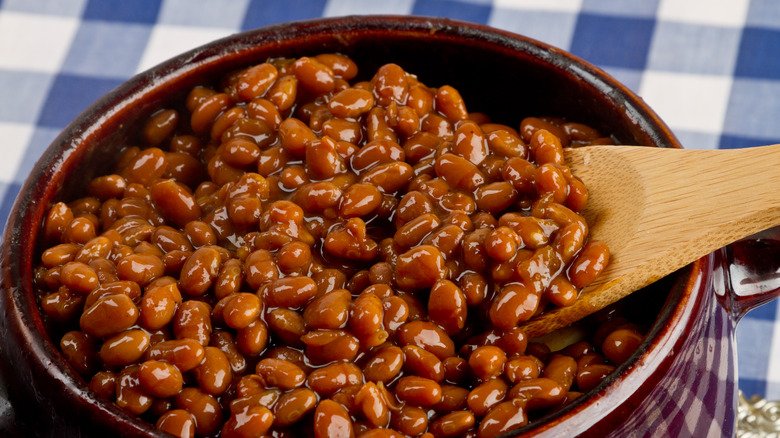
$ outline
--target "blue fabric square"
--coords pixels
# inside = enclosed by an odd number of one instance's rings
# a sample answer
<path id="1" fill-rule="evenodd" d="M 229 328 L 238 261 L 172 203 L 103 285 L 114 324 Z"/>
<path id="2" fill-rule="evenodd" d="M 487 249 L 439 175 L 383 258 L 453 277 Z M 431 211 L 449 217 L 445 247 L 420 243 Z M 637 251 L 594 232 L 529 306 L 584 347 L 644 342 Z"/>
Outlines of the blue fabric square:
<path id="1" fill-rule="evenodd" d="M 749 6 L 746 19 L 746 25 L 758 27 L 780 28 L 780 8 L 776 0 L 751 0 Z"/>
<path id="2" fill-rule="evenodd" d="M 751 310 L 748 313 L 744 318 L 743 321 L 750 320 L 755 320 L 774 321 L 777 317 L 777 304 L 772 302 L 758 307 Z"/>
<path id="3" fill-rule="evenodd" d="M 731 88 L 728 105 L 723 127 L 724 135 L 749 136 L 755 139 L 780 140 L 780 123 L 778 123 L 777 116 L 780 112 L 780 99 L 772 97 L 780 96 L 780 82 L 767 80 L 745 79 L 735 78 Z M 753 146 L 768 143 L 752 143 Z"/>
<path id="4" fill-rule="evenodd" d="M 763 381 L 766 379 L 769 362 L 769 350 L 768 346 L 772 345 L 773 331 L 773 325 L 774 321 L 770 321 L 755 319 L 747 316 L 742 319 L 737 327 L 736 334 L 736 344 L 740 350 L 750 351 L 753 358 L 753 361 L 746 361 L 738 357 L 738 372 L 741 381 L 744 377 Z M 740 387 L 743 387 L 743 382 L 740 381 Z M 748 380 L 746 384 L 751 385 Z M 749 316 L 753 311 L 748 313 Z"/>
<path id="5" fill-rule="evenodd" d="M 322 16 L 325 6 L 326 0 L 290 0 L 283 2 L 279 2 L 272 0 L 251 0 L 247 9 L 241 28 L 243 30 L 253 29 L 273 24 L 292 21 L 315 18 Z"/>
<path id="6" fill-rule="evenodd" d="M 675 129 L 674 133 L 682 146 L 687 149 L 717 149 L 722 148 L 721 143 L 722 136 L 718 134 L 698 132 L 687 130 Z"/>
<path id="7" fill-rule="evenodd" d="M 11 210 L 18 194 L 21 188 L 21 184 L 13 183 L 10 184 L 0 183 L 0 196 L 2 196 L 2 200 L 0 202 L 0 225 L 1 223 L 4 229 Z"/>
<path id="8" fill-rule="evenodd" d="M 20 183 L 24 182 L 30 173 L 35 164 L 40 158 L 44 152 L 61 132 L 62 128 L 39 128 L 34 130 L 28 144 L 25 148 L 25 153 L 18 164 L 16 173 L 13 177 L 12 181 Z"/>
<path id="9" fill-rule="evenodd" d="M 733 149 L 749 147 L 759 145 L 773 143 L 770 141 L 766 141 L 760 138 L 737 135 L 722 134 L 720 137 L 718 149 Z"/>
<path id="10" fill-rule="evenodd" d="M 642 73 L 635 70 L 617 67 L 603 66 L 598 66 L 622 84 L 624 85 L 632 91 L 638 93 L 642 78 Z"/>
<path id="11" fill-rule="evenodd" d="M 545 11 L 512 9 L 496 7 L 492 11 L 488 24 L 494 27 L 506 30 L 541 41 L 564 50 L 569 50 L 578 15 L 571 13 Z"/>
<path id="12" fill-rule="evenodd" d="M 40 73 L 0 70 L 0 108 L 0 121 L 32 124 L 37 120 L 40 109 L 44 102 L 53 79 L 52 75 Z"/>
<path id="13" fill-rule="evenodd" d="M 358 14 L 407 14 L 411 13 L 415 0 L 399 0 L 395 1 L 379 0 L 329 0 L 323 15 L 331 17 Z"/>
<path id="14" fill-rule="evenodd" d="M 780 56 L 778 56 L 778 49 L 780 46 L 780 30 L 774 30 L 751 27 L 745 27 L 742 34 L 735 73 L 735 77 L 741 77 L 775 79 L 780 79 Z"/>
<path id="15" fill-rule="evenodd" d="M 55 78 L 39 118 L 38 124 L 45 127 L 64 128 L 79 114 L 103 95 L 120 84 L 123 80 L 91 78 L 66 74 L 61 74 Z"/>
<path id="16" fill-rule="evenodd" d="M 158 23 L 175 25 L 199 27 L 220 27 L 234 29 L 239 29 L 250 0 L 224 0 L 217 2 L 210 0 L 166 0 L 163 4 L 158 17 Z"/>
<path id="17" fill-rule="evenodd" d="M 655 24 L 654 19 L 636 18 L 620 18 L 589 14 L 581 14 L 576 26 L 570 50 L 575 54 L 597 65 L 638 69 L 644 68 L 647 60 L 647 55 Z"/>
<path id="18" fill-rule="evenodd" d="M 127 1 L 105 0 L 89 0 L 83 16 L 85 19 L 94 20 L 125 22 L 147 23 L 151 24 L 156 22 L 161 0 L 141 0 Z"/>
<path id="19" fill-rule="evenodd" d="M 766 389 L 766 381 L 762 379 L 758 379 L 754 378 L 744 377 L 740 375 L 739 379 L 739 388 L 744 394 L 748 399 L 755 395 L 761 395 L 765 393 Z"/>
<path id="20" fill-rule="evenodd" d="M 581 7 L 582 11 L 607 15 L 615 15 L 639 17 L 654 17 L 657 11 L 660 0 L 584 0 Z"/>
<path id="21" fill-rule="evenodd" d="M 734 71 L 740 39 L 740 31 L 735 28 L 724 28 L 679 22 L 659 21 L 656 27 L 648 59 L 647 67 L 654 70 L 728 76 Z"/>
<path id="22" fill-rule="evenodd" d="M 412 10 L 412 14 L 426 16 L 442 17 L 485 24 L 488 22 L 491 10 L 490 4 L 481 4 L 462 1 L 450 0 L 417 0 Z"/>
<path id="23" fill-rule="evenodd" d="M 97 21 L 84 21 L 80 26 L 75 36 L 74 41 L 62 67 L 63 72 L 78 75 L 111 78 L 125 79 L 133 75 L 142 57 L 151 33 L 151 26 L 124 23 L 120 24 Z M 122 56 L 115 55 L 120 52 Z"/>

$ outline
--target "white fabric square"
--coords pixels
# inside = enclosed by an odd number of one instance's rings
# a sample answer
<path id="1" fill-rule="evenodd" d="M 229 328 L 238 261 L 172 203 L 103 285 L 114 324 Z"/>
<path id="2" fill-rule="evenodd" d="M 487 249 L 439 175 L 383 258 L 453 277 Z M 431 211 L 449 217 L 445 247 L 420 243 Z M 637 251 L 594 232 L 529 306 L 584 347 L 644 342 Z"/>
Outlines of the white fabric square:
<path id="1" fill-rule="evenodd" d="M 750 0 L 661 0 L 658 11 L 658 18 L 664 20 L 691 22 L 719 26 L 743 26 L 746 18 Z"/>
<path id="2" fill-rule="evenodd" d="M 236 29 L 216 28 L 205 28 L 159 25 L 152 30 L 148 44 L 139 64 L 137 72 L 143 71 L 156 65 L 170 58 L 220 38 L 227 36 L 236 32 Z"/>
<path id="3" fill-rule="evenodd" d="M 582 4 L 582 0 L 549 0 L 542 2 L 535 0 L 496 0 L 493 4 L 495 8 L 520 9 L 529 9 L 538 11 L 542 11 L 579 12 Z"/>
<path id="4" fill-rule="evenodd" d="M 18 172 L 19 163 L 26 152 L 34 131 L 33 125 L 14 123 L 6 123 L 0 122 L 0 138 L 3 138 L 3 142 L 14 147 L 7 147 L 3 148 L 3 158 L 0 162 L 0 181 L 5 182 L 15 182 L 14 179 Z"/>
<path id="5" fill-rule="evenodd" d="M 0 12 L 0 68 L 56 73 L 64 60 L 78 26 L 79 21 L 75 18 L 33 15 L 22 13 Z"/>
<path id="6" fill-rule="evenodd" d="M 769 362 L 767 376 L 767 389 L 766 398 L 769 400 L 780 400 L 780 324 L 775 323 L 773 326 L 773 333 L 771 345 L 769 350 L 770 352 Z M 780 300 L 776 300 L 772 303 L 764 304 L 770 306 L 778 306 L 777 314 L 780 315 Z"/>
<path id="7" fill-rule="evenodd" d="M 643 98 L 673 130 L 678 129 L 695 131 L 707 133 L 719 133 L 726 113 L 732 79 L 728 77 L 696 75 L 648 71 L 644 75 L 638 92 Z"/>

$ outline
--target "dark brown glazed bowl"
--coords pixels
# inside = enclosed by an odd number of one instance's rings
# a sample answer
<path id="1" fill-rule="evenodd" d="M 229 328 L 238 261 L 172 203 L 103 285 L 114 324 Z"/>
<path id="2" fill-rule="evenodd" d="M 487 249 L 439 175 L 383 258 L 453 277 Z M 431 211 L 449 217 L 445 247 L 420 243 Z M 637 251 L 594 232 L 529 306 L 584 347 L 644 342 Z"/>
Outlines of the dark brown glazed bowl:
<path id="1" fill-rule="evenodd" d="M 182 98 L 195 85 L 207 83 L 231 71 L 275 57 L 292 57 L 339 51 L 353 58 L 364 72 L 372 72 L 381 65 L 391 61 L 416 74 L 427 85 L 449 84 L 460 90 L 471 110 L 488 113 L 497 121 L 516 127 L 526 115 L 551 115 L 588 124 L 604 132 L 611 132 L 619 143 L 666 147 L 681 147 L 667 127 L 635 94 L 600 70 L 567 53 L 535 41 L 493 28 L 443 19 L 386 16 L 337 18 L 278 25 L 234 35 L 181 55 L 135 77 L 99 100 L 70 124 L 43 155 L 20 192 L 6 229 L 2 257 L 2 288 L 0 295 L 3 375 L 20 425 L 29 435 L 54 436 L 106 436 L 147 437 L 159 434 L 153 427 L 126 414 L 113 404 L 95 397 L 63 359 L 46 331 L 32 287 L 33 267 L 41 255 L 40 227 L 49 205 L 82 193 L 88 180 L 108 170 L 136 126 L 158 108 Z M 629 430 L 640 435 L 656 433 L 661 426 L 680 427 L 678 421 L 690 421 L 667 404 L 677 401 L 672 390 L 698 388 L 696 374 L 714 368 L 712 359 L 703 368 L 687 363 L 710 356 L 708 338 L 726 342 L 716 350 L 725 363 L 725 374 L 716 371 L 714 380 L 725 382 L 716 388 L 727 415 L 733 416 L 735 374 L 730 339 L 734 318 L 716 302 L 711 285 L 720 259 L 713 255 L 690 266 L 672 288 L 667 283 L 661 293 L 666 302 L 641 351 L 601 386 L 543 424 L 525 428 L 523 433 L 556 436 L 581 434 L 603 436 L 614 430 L 617 437 Z M 717 427 L 733 431 L 733 423 L 720 418 Z M 687 399 L 703 400 L 705 391 Z M 716 327 L 709 323 L 712 318 L 719 318 Z"/>

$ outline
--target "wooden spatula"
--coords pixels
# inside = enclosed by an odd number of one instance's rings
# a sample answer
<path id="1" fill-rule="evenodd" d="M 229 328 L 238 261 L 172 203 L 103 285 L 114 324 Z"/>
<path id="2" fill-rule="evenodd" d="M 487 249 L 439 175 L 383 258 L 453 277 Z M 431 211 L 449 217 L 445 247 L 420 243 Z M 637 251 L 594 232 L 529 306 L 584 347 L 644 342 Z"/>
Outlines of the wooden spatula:
<path id="1" fill-rule="evenodd" d="M 611 256 L 609 266 L 594 283 L 586 288 L 574 305 L 543 313 L 524 324 L 528 337 L 537 337 L 574 322 L 677 270 L 723 246 L 780 223 L 780 144 L 753 148 L 726 150 L 702 150 L 658 148 L 635 146 L 593 146 L 566 150 L 565 155 L 574 175 L 582 179 L 589 191 L 588 205 L 583 213 L 590 226 L 590 239 L 605 241 L 609 245 Z"/>

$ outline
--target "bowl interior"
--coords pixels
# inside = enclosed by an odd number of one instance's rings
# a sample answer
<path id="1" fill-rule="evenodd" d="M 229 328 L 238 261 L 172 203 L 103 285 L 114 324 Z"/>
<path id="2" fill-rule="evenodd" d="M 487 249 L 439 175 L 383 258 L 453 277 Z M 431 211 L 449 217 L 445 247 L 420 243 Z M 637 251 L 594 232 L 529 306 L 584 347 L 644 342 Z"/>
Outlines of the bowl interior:
<path id="1" fill-rule="evenodd" d="M 127 434 L 148 433 L 151 429 L 134 421 L 114 406 L 91 398 L 80 379 L 61 358 L 46 332 L 35 302 L 32 284 L 32 268 L 39 260 L 42 242 L 36 237 L 48 206 L 57 201 L 71 199 L 83 191 L 88 180 L 111 169 L 122 148 L 136 143 L 138 124 L 159 108 L 169 106 L 182 99 L 193 86 L 212 83 L 229 72 L 276 57 L 295 57 L 328 52 L 340 52 L 354 58 L 365 76 L 387 62 L 397 63 L 430 86 L 451 85 L 460 91 L 472 111 L 485 112 L 495 121 L 517 127 L 526 116 L 549 115 L 587 124 L 613 136 L 618 143 L 668 147 L 680 147 L 669 130 L 644 104 L 624 87 L 595 68 L 551 47 L 504 32 L 481 26 L 438 19 L 403 17 L 350 17 L 280 25 L 236 35 L 189 52 L 135 77 L 98 101 L 69 126 L 44 154 L 20 193 L 6 231 L 4 288 L 22 291 L 11 298 L 4 292 L 5 306 L 23 313 L 30 327 L 19 347 L 28 351 L 17 360 L 29 360 L 51 364 L 51 372 L 70 394 L 61 396 L 78 405 L 83 397 L 90 400 L 89 407 L 80 406 L 77 410 L 112 417 L 94 420 L 97 428 L 119 422 L 133 430 Z M 47 385 L 47 377 L 42 375 L 40 385 Z"/>

